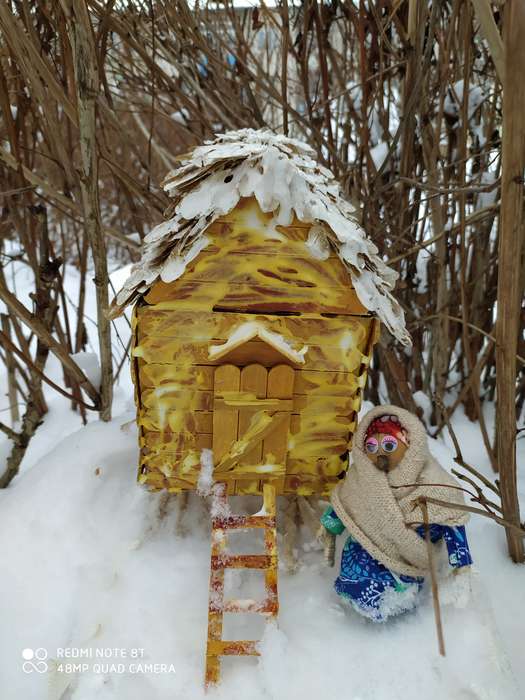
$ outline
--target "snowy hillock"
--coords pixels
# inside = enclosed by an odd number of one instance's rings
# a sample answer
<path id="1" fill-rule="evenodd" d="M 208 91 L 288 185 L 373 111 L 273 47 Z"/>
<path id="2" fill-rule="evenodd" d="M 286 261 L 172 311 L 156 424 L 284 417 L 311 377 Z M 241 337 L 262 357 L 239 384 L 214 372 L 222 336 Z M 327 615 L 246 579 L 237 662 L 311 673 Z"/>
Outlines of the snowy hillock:
<path id="1" fill-rule="evenodd" d="M 210 524 L 204 500 L 192 493 L 183 524 L 185 535 L 177 532 L 178 500 L 147 492 L 135 483 L 137 451 L 133 413 L 128 411 L 106 425 L 95 421 L 48 446 L 47 452 L 0 494 L 0 535 L 2 556 L 0 650 L 2 700 L 141 700 L 204 699 L 202 683 L 206 634 L 210 543 Z M 488 521 L 476 519 L 467 527 L 476 568 L 473 577 L 449 577 L 445 567 L 441 587 L 442 607 L 447 657 L 438 656 L 432 605 L 428 591 L 419 610 L 384 625 L 376 625 L 343 608 L 331 586 L 337 570 L 324 567 L 321 554 L 304 531 L 299 572 L 292 576 L 280 570 L 279 587 L 280 602 L 279 627 L 266 629 L 260 658 L 230 658 L 223 662 L 223 685 L 208 694 L 208 698 L 298 700 L 343 697 L 347 700 L 475 700 L 517 700 L 523 696 L 523 669 L 520 660 L 521 633 L 515 626 L 514 610 L 523 609 L 523 570 L 511 564 L 506 555 L 503 531 Z M 128 672 L 129 658 L 81 659 L 90 669 L 65 674 L 60 648 L 98 650 L 142 650 L 143 672 Z M 227 615 L 225 633 L 232 638 L 257 638 L 262 631 L 260 615 Z M 45 649 L 48 673 L 23 672 L 23 649 Z M 246 571 L 227 583 L 233 589 L 257 598 L 257 585 Z M 259 510 L 260 498 L 232 498 L 233 510 Z M 475 458 L 477 427 L 464 421 L 460 428 Z M 438 459 L 450 466 L 452 454 L 443 442 L 433 441 L 432 450 Z M 106 665 L 124 661 L 125 673 Z M 35 441 L 46 439 L 46 425 Z M 338 554 L 345 539 L 339 537 Z"/>

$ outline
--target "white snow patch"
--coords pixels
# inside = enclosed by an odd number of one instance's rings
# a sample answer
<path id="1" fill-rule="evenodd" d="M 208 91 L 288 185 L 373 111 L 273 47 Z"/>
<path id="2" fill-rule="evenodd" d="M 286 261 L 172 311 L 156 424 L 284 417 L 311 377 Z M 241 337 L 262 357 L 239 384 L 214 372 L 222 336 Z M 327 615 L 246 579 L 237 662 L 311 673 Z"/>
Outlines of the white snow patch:
<path id="1" fill-rule="evenodd" d="M 387 143 L 383 142 L 379 142 L 377 145 L 370 149 L 370 154 L 374 163 L 376 170 L 379 170 L 386 158 L 389 151 L 389 147 Z"/>
<path id="2" fill-rule="evenodd" d="M 392 589 L 388 589 L 385 593 L 380 606 L 380 612 L 386 620 L 391 616 L 399 614 L 412 609 L 418 604 L 421 594 L 415 585 L 411 585 L 401 592 L 397 592 Z"/>
<path id="3" fill-rule="evenodd" d="M 171 118 L 178 123 L 183 124 L 185 127 L 190 119 L 190 113 L 186 108 L 182 107 L 181 109 L 176 111 L 171 114 Z"/>
<path id="4" fill-rule="evenodd" d="M 460 116 L 462 107 L 464 86 L 464 81 L 461 79 L 452 86 L 453 89 L 449 89 L 445 98 L 444 107 L 444 111 L 451 116 L 456 117 Z M 470 120 L 478 108 L 486 98 L 481 86 L 475 85 L 469 88 L 467 111 L 467 118 Z"/>
<path id="5" fill-rule="evenodd" d="M 197 484 L 197 493 L 202 496 L 207 496 L 211 494 L 213 483 L 213 471 L 214 467 L 213 454 L 212 450 L 208 449 L 203 449 L 201 453 L 201 467 Z"/>
<path id="6" fill-rule="evenodd" d="M 119 289 L 125 282 L 129 277 L 131 273 L 133 266 L 133 262 L 126 265 L 118 268 L 109 274 L 111 284 L 114 289 Z"/>
<path id="7" fill-rule="evenodd" d="M 473 577 L 476 573 L 474 567 L 465 567 L 455 570 L 458 572 L 448 575 L 442 582 L 439 588 L 439 598 L 441 603 L 445 605 L 451 605 L 457 608 L 464 608 L 468 605 L 473 593 Z"/>
<path id="8" fill-rule="evenodd" d="M 211 491 L 211 506 L 210 513 L 212 518 L 227 518 L 232 514 L 231 509 L 226 499 L 222 498 L 221 493 L 223 484 L 213 484 Z M 216 532 L 214 536 L 218 536 Z"/>
<path id="9" fill-rule="evenodd" d="M 101 382 L 101 368 L 99 363 L 98 354 L 91 352 L 79 352 L 77 353 L 71 354 L 71 359 L 80 367 L 95 389 L 100 388 Z"/>
<path id="10" fill-rule="evenodd" d="M 480 209 L 491 206 L 495 203 L 497 196 L 497 189 L 495 186 L 493 189 L 485 192 L 481 192 L 478 194 L 477 201 L 475 208 Z M 493 185 L 496 180 L 496 174 L 491 171 L 484 171 L 481 173 L 480 184 L 483 185 Z"/>
<path id="11" fill-rule="evenodd" d="M 523 568 L 511 563 L 506 553 L 504 531 L 489 520 L 473 518 L 467 530 L 478 573 L 471 598 L 462 608 L 446 595 L 446 582 L 439 582 L 447 657 L 438 657 L 431 596 L 424 592 L 419 608 L 379 626 L 342 607 L 332 585 L 338 570 L 325 568 L 318 552 L 302 553 L 300 570 L 294 575 L 279 571 L 279 627 L 268 626 L 259 647 L 263 655 L 257 659 L 233 658 L 222 661 L 222 685 L 206 695 L 203 688 L 210 558 L 209 518 L 199 499 L 191 496 L 185 516 L 187 536 L 175 538 L 178 502 L 170 503 L 163 521 L 158 519 L 161 494 L 150 493 L 136 485 L 137 444 L 135 431 L 123 432 L 120 426 L 132 417 L 129 413 L 108 424 L 93 422 L 64 439 L 49 434 L 47 424 L 34 437 L 36 452 L 43 452 L 39 441 L 48 445 L 48 453 L 0 494 L 0 545 L 2 556 L 0 594 L 4 602 L 0 632 L 0 672 L 3 700 L 43 700 L 51 686 L 57 699 L 67 683 L 66 700 L 167 700 L 178 697 L 187 700 L 242 700 L 248 693 L 250 700 L 317 700 L 325 696 L 355 700 L 515 700 L 523 697 L 522 633 L 524 609 Z M 176 673 L 96 673 L 91 670 L 66 676 L 62 673 L 23 673 L 21 651 L 26 648 L 46 648 L 49 659 L 57 659 L 57 649 L 144 649 L 142 662 L 174 664 Z M 486 469 L 479 429 L 459 412 L 455 426 L 465 448 L 465 460 Z M 443 465 L 453 465 L 452 453 L 443 441 L 430 440 L 432 451 Z M 238 615 L 245 620 L 241 639 L 259 639 L 254 628 L 260 616 Z M 251 513 L 258 498 L 237 497 Z M 240 589 L 234 597 L 259 598 Z M 60 396 L 64 409 L 59 421 L 72 412 Z M 345 539 L 338 537 L 338 554 Z M 518 690 L 514 675 L 521 676 Z"/>

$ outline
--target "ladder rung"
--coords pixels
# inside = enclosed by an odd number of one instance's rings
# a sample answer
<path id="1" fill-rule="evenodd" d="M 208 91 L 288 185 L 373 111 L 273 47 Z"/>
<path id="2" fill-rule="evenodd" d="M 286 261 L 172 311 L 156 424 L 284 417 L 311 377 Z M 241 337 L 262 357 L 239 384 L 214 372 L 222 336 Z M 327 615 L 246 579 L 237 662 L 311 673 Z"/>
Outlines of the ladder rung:
<path id="1" fill-rule="evenodd" d="M 221 554 L 219 555 L 212 555 L 211 560 L 211 566 L 212 570 L 231 568 L 232 569 L 239 569 L 243 568 L 250 569 L 261 569 L 261 570 L 273 568 L 277 566 L 277 557 L 274 555 L 253 555 L 245 554 L 235 555 Z"/>
<path id="2" fill-rule="evenodd" d="M 226 613 L 251 613 L 272 614 L 276 614 L 278 609 L 277 598 L 269 598 L 263 601 L 257 601 L 250 599 L 234 599 L 225 601 L 222 607 L 222 611 Z M 210 607 L 210 611 L 214 612 L 215 608 Z"/>
<path id="3" fill-rule="evenodd" d="M 254 515 L 248 516 L 237 516 L 233 515 L 222 518 L 214 518 L 212 522 L 212 529 L 221 529 L 225 530 L 251 528 L 275 528 L 275 517 L 271 516 L 258 516 Z"/>
<path id="4" fill-rule="evenodd" d="M 257 648 L 258 641 L 229 641 L 209 640 L 207 650 L 207 656 L 217 656 L 230 655 L 234 656 L 241 655 L 246 655 L 259 656 L 260 654 Z"/>

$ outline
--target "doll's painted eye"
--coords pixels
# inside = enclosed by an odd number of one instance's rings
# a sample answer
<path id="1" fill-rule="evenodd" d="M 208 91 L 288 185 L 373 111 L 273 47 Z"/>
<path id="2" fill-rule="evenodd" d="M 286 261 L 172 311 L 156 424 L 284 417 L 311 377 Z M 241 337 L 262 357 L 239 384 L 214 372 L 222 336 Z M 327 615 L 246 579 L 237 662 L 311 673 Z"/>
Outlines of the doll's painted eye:
<path id="1" fill-rule="evenodd" d="M 379 445 L 377 439 L 373 438 L 369 438 L 366 442 L 365 445 L 366 451 L 370 453 L 376 453 L 378 450 Z"/>
<path id="2" fill-rule="evenodd" d="M 392 453 L 397 449 L 398 443 L 396 438 L 392 436 L 387 436 L 382 439 L 381 445 L 384 451 L 388 453 Z"/>

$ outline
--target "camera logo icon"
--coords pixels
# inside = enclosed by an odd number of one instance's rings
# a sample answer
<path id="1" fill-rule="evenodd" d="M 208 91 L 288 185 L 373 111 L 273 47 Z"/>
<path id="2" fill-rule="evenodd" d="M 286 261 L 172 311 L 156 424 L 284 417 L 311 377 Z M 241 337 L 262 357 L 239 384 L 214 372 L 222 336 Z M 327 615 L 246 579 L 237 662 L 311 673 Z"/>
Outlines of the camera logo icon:
<path id="1" fill-rule="evenodd" d="M 22 657 L 24 660 L 22 667 L 24 673 L 31 673 L 35 672 L 40 673 L 46 673 L 48 670 L 48 666 L 47 659 L 48 655 L 46 649 L 42 648 L 38 648 L 34 650 L 30 648 L 27 648 L 22 651 Z"/>

